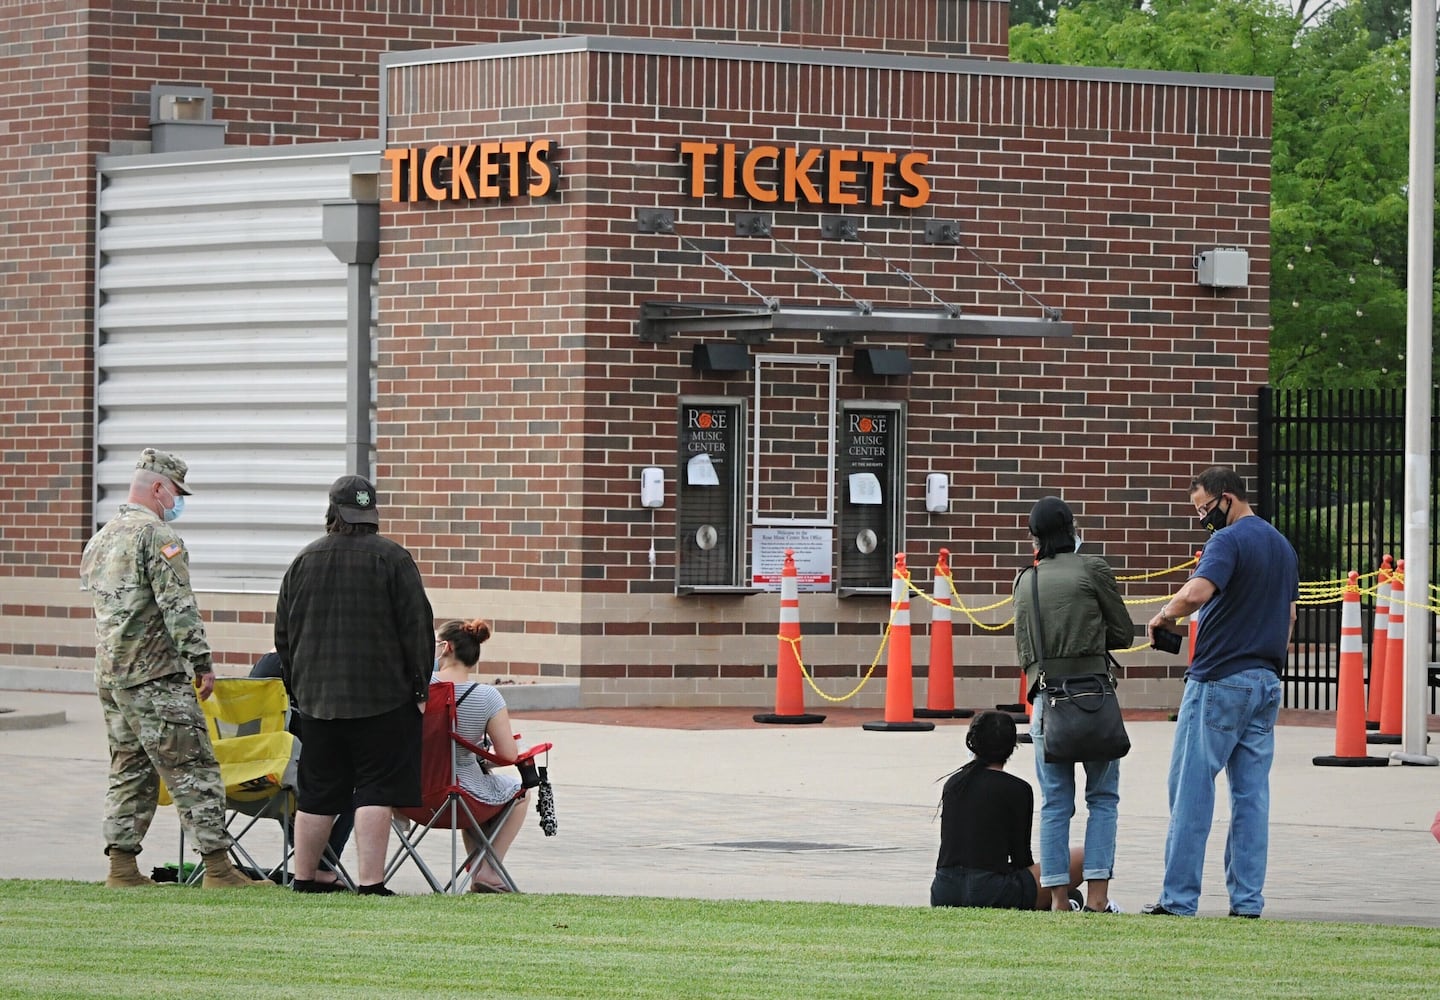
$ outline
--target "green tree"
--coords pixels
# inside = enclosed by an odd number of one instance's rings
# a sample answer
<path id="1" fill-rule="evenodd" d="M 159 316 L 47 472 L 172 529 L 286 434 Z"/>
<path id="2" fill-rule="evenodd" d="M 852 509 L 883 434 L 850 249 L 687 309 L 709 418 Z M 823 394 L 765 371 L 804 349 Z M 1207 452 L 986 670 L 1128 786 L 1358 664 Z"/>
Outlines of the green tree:
<path id="1" fill-rule="evenodd" d="M 1408 240 L 1408 39 L 1374 44 L 1359 5 L 1336 10 L 1329 19 L 1302 35 L 1283 77 L 1277 77 L 1272 175 L 1272 383 L 1280 387 L 1397 386 L 1403 383 L 1406 312 L 1405 268 Z"/>
<path id="2" fill-rule="evenodd" d="M 1041 26 L 1054 25 L 1060 8 L 1075 8 L 1088 3 L 1110 3 L 1110 0 L 1011 0 L 1009 14 L 1009 22 L 1012 27 L 1018 25 Z M 1120 5 L 1138 9 L 1143 6 L 1145 0 L 1121 0 Z"/>
<path id="3" fill-rule="evenodd" d="M 1272 173 L 1271 382 L 1280 387 L 1397 386 L 1403 383 L 1407 230 L 1408 120 L 1408 11 L 1395 0 L 1284 4 L 1265 0 L 1156 0 L 1138 9 L 1126 0 L 1095 0 L 1059 9 L 1053 26 L 1015 26 L 1010 37 L 1014 61 L 1264 76 L 1275 78 Z"/>
<path id="4" fill-rule="evenodd" d="M 1249 75 L 1266 75 L 1283 61 L 1297 33 L 1297 21 L 1284 4 L 1270 0 L 1155 0 L 1140 7 L 1130 0 L 1093 0 L 1060 7 L 1053 26 L 1015 26 L 1010 35 L 1011 60 L 1020 62 Z"/>
<path id="5" fill-rule="evenodd" d="M 1357 8 L 1363 23 L 1370 33 L 1372 47 L 1378 47 L 1384 43 L 1396 41 L 1410 34 L 1411 3 L 1407 0 L 1354 0 L 1353 6 Z"/>
<path id="6" fill-rule="evenodd" d="M 1011 26 L 1023 24 L 1034 26 L 1053 24 L 1056 9 L 1059 5 L 1058 0 L 1012 0 L 1009 6 L 1009 22 Z"/>

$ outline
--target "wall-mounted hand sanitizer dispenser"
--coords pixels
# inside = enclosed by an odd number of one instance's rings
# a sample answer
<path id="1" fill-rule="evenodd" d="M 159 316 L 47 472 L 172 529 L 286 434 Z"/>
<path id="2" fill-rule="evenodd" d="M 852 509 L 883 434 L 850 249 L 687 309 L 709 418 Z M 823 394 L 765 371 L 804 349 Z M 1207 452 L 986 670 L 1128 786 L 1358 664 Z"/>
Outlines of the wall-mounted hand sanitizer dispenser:
<path id="1" fill-rule="evenodd" d="M 646 508 L 658 508 L 663 506 L 664 500 L 664 477 L 663 470 L 657 467 L 646 467 L 641 470 L 640 494 L 642 506 Z"/>
<path id="2" fill-rule="evenodd" d="M 929 473 L 926 478 L 925 495 L 925 506 L 928 513 L 948 513 L 948 475 L 944 473 Z"/>

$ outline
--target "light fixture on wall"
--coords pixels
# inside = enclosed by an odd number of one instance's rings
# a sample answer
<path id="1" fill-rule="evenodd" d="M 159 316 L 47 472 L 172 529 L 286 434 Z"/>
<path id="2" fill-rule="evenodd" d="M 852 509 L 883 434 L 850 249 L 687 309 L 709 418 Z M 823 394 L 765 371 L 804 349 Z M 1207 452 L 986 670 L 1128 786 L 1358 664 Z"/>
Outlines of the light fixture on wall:
<path id="1" fill-rule="evenodd" d="M 861 348 L 855 351 L 853 370 L 856 374 L 863 377 L 876 377 L 909 376 L 913 370 L 908 355 L 904 350 L 896 349 Z"/>
<path id="2" fill-rule="evenodd" d="M 151 151 L 157 153 L 223 148 L 226 122 L 213 119 L 213 92 L 210 88 L 172 84 L 157 84 L 151 87 L 150 113 Z"/>
<path id="3" fill-rule="evenodd" d="M 698 345 L 693 348 L 691 362 L 693 370 L 704 372 L 725 372 L 750 371 L 753 367 L 753 360 L 746 344 L 713 342 Z"/>

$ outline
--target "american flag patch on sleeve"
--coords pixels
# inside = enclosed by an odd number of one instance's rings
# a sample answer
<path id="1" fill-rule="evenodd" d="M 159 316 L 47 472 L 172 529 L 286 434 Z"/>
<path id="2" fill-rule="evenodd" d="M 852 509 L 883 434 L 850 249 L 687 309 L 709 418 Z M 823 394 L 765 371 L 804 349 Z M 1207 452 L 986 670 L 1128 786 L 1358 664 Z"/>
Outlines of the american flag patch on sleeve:
<path id="1" fill-rule="evenodd" d="M 183 551 L 182 545 L 177 542 L 173 542 L 164 546 L 161 550 L 163 556 L 168 560 L 174 558 Z"/>

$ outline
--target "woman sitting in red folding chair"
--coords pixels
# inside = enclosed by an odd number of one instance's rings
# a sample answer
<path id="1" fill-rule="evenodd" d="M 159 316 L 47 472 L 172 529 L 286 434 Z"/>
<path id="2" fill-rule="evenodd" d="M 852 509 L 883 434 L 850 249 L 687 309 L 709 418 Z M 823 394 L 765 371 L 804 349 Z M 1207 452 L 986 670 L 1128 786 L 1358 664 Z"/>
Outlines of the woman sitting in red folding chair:
<path id="1" fill-rule="evenodd" d="M 497 688 L 471 681 L 470 674 L 480 658 L 480 647 L 492 634 L 487 622 L 479 619 L 468 621 L 451 620 L 437 631 L 437 660 L 433 680 L 454 683 L 456 698 L 456 729 L 460 735 L 479 746 L 488 743 L 496 755 L 513 761 L 519 753 L 504 700 Z M 455 747 L 457 782 L 471 795 L 488 804 L 501 805 L 514 799 L 522 781 L 517 775 L 490 771 L 469 751 L 459 746 Z M 502 828 L 485 831 L 501 861 L 523 823 L 527 812 L 524 804 L 510 811 Z M 510 891 L 486 860 L 472 876 L 471 892 L 502 893 Z M 469 830 L 462 830 L 468 851 L 474 852 L 479 843 Z"/>

